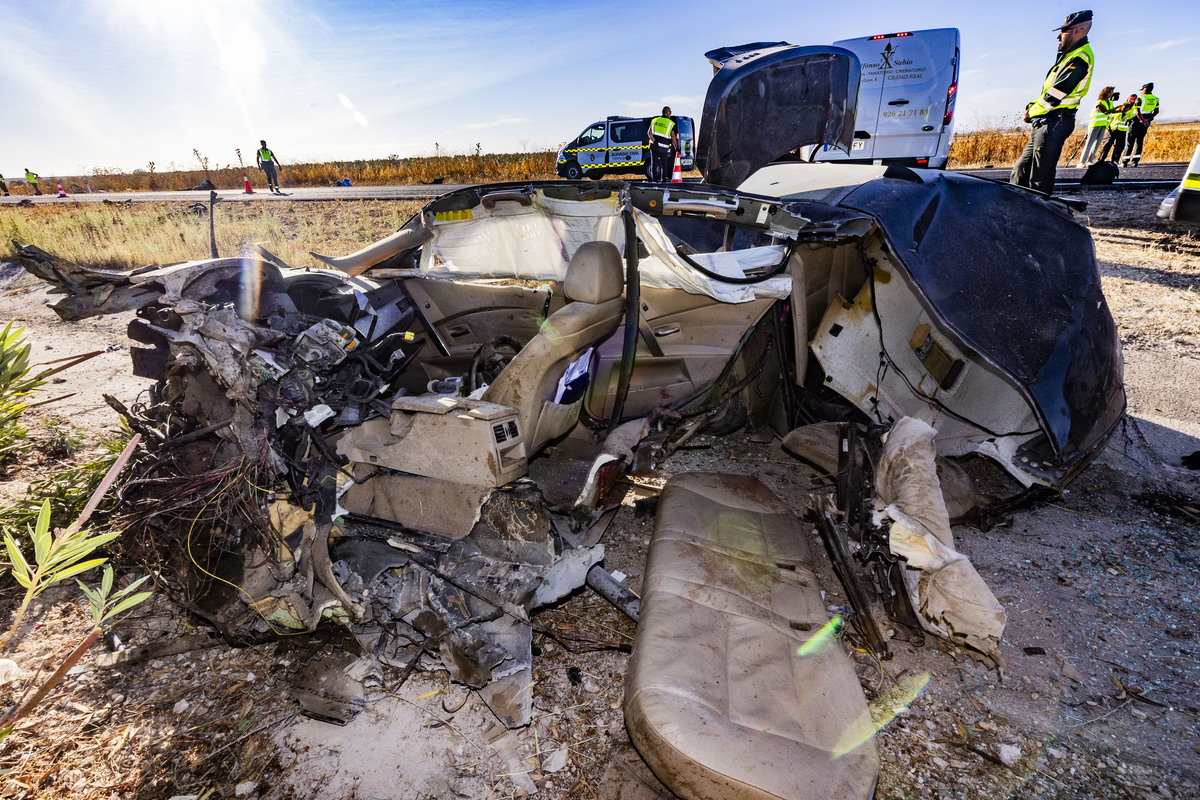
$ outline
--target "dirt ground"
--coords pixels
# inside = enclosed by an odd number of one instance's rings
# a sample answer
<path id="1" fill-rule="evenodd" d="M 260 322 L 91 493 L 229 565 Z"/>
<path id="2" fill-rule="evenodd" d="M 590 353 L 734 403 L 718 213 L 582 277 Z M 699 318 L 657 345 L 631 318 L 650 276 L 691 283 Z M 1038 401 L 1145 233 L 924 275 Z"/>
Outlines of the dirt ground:
<path id="1" fill-rule="evenodd" d="M 1008 612 L 1003 674 L 930 637 L 922 648 L 894 642 L 892 659 L 879 662 L 851 650 L 867 696 L 880 706 L 898 685 L 927 674 L 929 683 L 876 734 L 882 765 L 879 798 L 1200 798 L 1200 473 L 1183 468 L 1180 458 L 1200 449 L 1200 237 L 1154 218 L 1158 192 L 1091 191 L 1085 220 L 1093 230 L 1107 297 L 1124 341 L 1129 416 L 1104 453 L 1057 500 L 1013 514 L 1010 525 L 987 531 L 956 525 L 955 537 Z M 97 669 L 98 644 L 39 711 L 0 745 L 0 797 L 141 798 L 498 798 L 520 796 L 531 785 L 547 798 L 604 798 L 603 777 L 613 753 L 628 746 L 621 710 L 624 671 L 635 626 L 589 590 L 535 615 L 535 724 L 500 738 L 483 703 L 438 673 L 416 674 L 399 687 L 399 670 L 384 670 L 384 688 L 372 690 L 365 711 L 344 728 L 304 719 L 287 693 L 292 678 L 338 645 L 337 633 L 322 633 L 242 649 L 214 646 L 121 669 Z M 49 435 L 39 420 L 57 418 L 95 438 L 116 422 L 99 393 L 130 402 L 144 386 L 130 375 L 124 317 L 63 324 L 45 306 L 46 294 L 11 265 L 0 270 L 0 316 L 26 326 L 36 357 L 51 358 L 94 349 L 109 350 L 49 388 L 77 394 L 31 414 L 34 436 Z M 628 574 L 626 584 L 637 589 L 654 520 L 641 503 L 673 472 L 696 470 L 753 473 L 800 512 L 815 474 L 775 444 L 734 437 L 702 439 L 667 462 L 661 475 L 637 481 L 606 537 L 607 568 Z M 24 675 L 0 690 L 0 704 L 8 703 L 55 667 L 87 630 L 86 607 L 76 590 L 49 591 L 38 600 L 9 653 Z M 117 635 L 130 647 L 198 633 L 161 598 L 154 598 L 117 627 Z M 2 490 L 7 503 L 55 463 L 34 459 L 11 472 Z M 828 568 L 823 576 L 831 611 L 846 605 Z M 0 608 L 7 620 L 18 591 L 7 579 L 0 591 Z"/>

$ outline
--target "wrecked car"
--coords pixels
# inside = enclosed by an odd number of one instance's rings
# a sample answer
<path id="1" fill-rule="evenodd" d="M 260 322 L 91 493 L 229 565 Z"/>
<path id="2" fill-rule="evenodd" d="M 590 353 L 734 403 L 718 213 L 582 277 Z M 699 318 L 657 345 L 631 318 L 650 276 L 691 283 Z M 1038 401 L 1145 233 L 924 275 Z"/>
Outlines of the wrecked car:
<path id="1" fill-rule="evenodd" d="M 773 653 L 834 657 L 812 646 L 829 624 L 793 519 L 777 530 L 763 521 L 791 515 L 759 487 L 712 475 L 674 484 L 651 549 L 643 606 L 603 571 L 603 537 L 624 471 L 651 471 L 698 432 L 728 433 L 743 427 L 785 438 L 807 424 L 835 421 L 832 474 L 869 473 L 881 447 L 917 442 L 924 474 L 936 458 L 985 455 L 1025 487 L 1061 488 L 1103 447 L 1125 410 L 1117 331 L 1102 294 L 1091 237 L 1063 205 L 1015 187 L 938 171 L 786 161 L 804 143 L 849 145 L 858 60 L 838 48 L 786 48 L 744 53 L 718 70 L 706 100 L 698 155 L 706 182 L 538 181 L 469 187 L 436 198 L 393 235 L 344 257 L 315 256 L 332 269 L 295 270 L 265 251 L 122 273 L 81 268 L 31 247 L 19 248 L 23 263 L 66 295 L 54 306 L 65 319 L 132 309 L 133 371 L 153 382 L 145 401 L 117 409 L 144 438 L 148 455 L 122 490 L 125 549 L 159 565 L 159 579 L 173 596 L 236 642 L 313 629 L 325 620 L 350 628 L 371 657 L 408 668 L 437 666 L 479 692 L 501 721 L 512 727 L 528 723 L 532 701 L 530 612 L 588 583 L 642 621 L 638 641 L 671 613 L 701 636 L 752 608 L 765 616 L 743 635 Z M 909 575 L 891 591 L 929 631 L 989 653 L 1003 628 L 1003 610 L 984 596 L 974 616 L 952 606 L 957 587 L 974 580 L 953 548 L 946 509 L 908 498 L 932 491 L 879 475 L 879 498 L 844 480 L 837 507 L 823 508 L 823 537 L 841 569 L 877 554 L 886 564 L 842 579 L 861 588 L 905 569 L 945 569 L 950 583 L 941 595 Z M 713 751 L 685 755 L 669 737 L 682 695 L 702 697 L 721 677 L 672 673 L 670 656 L 635 650 L 625 709 L 636 744 L 667 772 L 721 760 Z M 822 791 L 870 792 L 871 732 L 835 725 L 841 711 L 825 705 L 819 736 L 756 707 L 739 716 L 777 734 L 781 766 L 816 748 L 857 776 L 829 778 Z M 733 551 L 757 570 L 719 609 L 672 574 L 745 581 L 723 568 Z M 846 665 L 812 667 L 839 686 L 824 702 L 859 693 Z M 737 763 L 706 771 L 706 790 L 739 782 Z M 694 532 L 722 518 L 749 536 Z M 774 675 L 775 661 L 744 667 L 763 681 Z M 706 514 L 690 513 L 693 495 L 715 504 Z"/>

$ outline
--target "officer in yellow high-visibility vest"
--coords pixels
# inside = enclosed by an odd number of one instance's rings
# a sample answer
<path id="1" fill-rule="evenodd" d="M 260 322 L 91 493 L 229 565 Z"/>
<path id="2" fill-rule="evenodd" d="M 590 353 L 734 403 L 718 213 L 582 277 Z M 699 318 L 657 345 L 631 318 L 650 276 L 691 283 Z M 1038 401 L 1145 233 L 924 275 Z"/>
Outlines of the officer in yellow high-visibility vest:
<path id="1" fill-rule="evenodd" d="M 1074 129 L 1077 108 L 1088 90 L 1094 67 L 1094 58 L 1087 36 L 1092 24 L 1092 10 L 1086 10 L 1070 14 L 1058 30 L 1058 58 L 1047 74 L 1039 98 L 1026 106 L 1025 120 L 1033 124 L 1033 131 L 1029 141 L 1013 168 L 1009 183 L 1028 187 L 1049 194 L 1053 192 L 1056 168 L 1064 143 Z"/>
<path id="2" fill-rule="evenodd" d="M 661 115 L 653 118 L 648 129 L 650 160 L 648 176 L 651 181 L 670 181 L 674 164 L 674 154 L 678 152 L 679 142 L 677 126 L 673 119 L 670 107 L 664 105 Z"/>
<path id="3" fill-rule="evenodd" d="M 1083 147 L 1078 166 L 1084 167 L 1090 164 L 1098 153 L 1108 133 L 1110 117 L 1114 110 L 1114 101 L 1120 97 L 1115 87 L 1109 86 L 1102 89 L 1089 122 L 1088 134 Z"/>
<path id="4" fill-rule="evenodd" d="M 1159 111 L 1159 98 L 1153 94 L 1154 83 L 1147 83 L 1141 87 L 1141 93 L 1137 99 L 1138 103 L 1133 117 L 1130 121 L 1130 127 L 1127 135 L 1126 146 L 1122 160 L 1122 166 L 1138 167 L 1141 156 L 1145 134 Z"/>
<path id="5" fill-rule="evenodd" d="M 26 166 L 25 171 L 25 178 L 27 183 L 34 191 L 34 195 L 40 195 L 42 194 L 39 187 L 39 176 L 31 171 Z"/>
<path id="6" fill-rule="evenodd" d="M 1120 159 L 1130 126 L 1130 121 L 1135 112 L 1136 102 L 1136 95 L 1130 95 L 1124 103 L 1115 106 L 1113 114 L 1110 115 L 1109 134 L 1098 160 L 1108 162 L 1110 149 L 1112 154 L 1111 160 L 1115 162 Z"/>
<path id="7" fill-rule="evenodd" d="M 259 168 L 264 172 L 268 182 L 269 188 L 272 193 L 282 194 L 279 188 L 279 184 L 276 168 L 277 164 L 277 160 L 273 153 L 267 146 L 265 140 L 260 140 L 260 147 L 257 152 L 256 159 Z"/>

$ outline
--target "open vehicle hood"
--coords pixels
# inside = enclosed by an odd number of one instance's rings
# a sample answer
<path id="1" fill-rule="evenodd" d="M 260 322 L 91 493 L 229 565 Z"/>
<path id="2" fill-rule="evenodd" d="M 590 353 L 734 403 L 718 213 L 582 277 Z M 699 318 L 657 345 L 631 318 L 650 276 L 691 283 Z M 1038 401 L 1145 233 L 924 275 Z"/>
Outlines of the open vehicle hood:
<path id="1" fill-rule="evenodd" d="M 753 44 L 710 51 L 706 55 L 718 68 L 708 89 L 701 120 L 696 164 L 709 183 L 734 187 L 759 168 L 800 147 L 812 144 L 831 144 L 848 150 L 852 142 L 860 68 L 858 58 L 850 51 L 835 47 L 797 46 L 782 42 Z"/>

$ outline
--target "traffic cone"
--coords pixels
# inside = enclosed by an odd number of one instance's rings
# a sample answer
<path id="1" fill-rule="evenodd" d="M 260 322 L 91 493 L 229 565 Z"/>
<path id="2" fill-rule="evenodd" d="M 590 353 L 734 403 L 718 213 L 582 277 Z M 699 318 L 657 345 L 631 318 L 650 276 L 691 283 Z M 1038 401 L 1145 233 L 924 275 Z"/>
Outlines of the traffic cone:
<path id="1" fill-rule="evenodd" d="M 675 157 L 671 183 L 682 183 L 681 164 L 681 160 L 680 155 L 677 151 Z"/>
<path id="2" fill-rule="evenodd" d="M 61 180 L 57 180 L 57 198 L 67 198 L 67 195 L 62 185 Z"/>
<path id="3" fill-rule="evenodd" d="M 244 185 L 244 193 L 249 194 L 253 194 L 254 192 L 252 189 L 246 172 L 243 173 Z"/>

